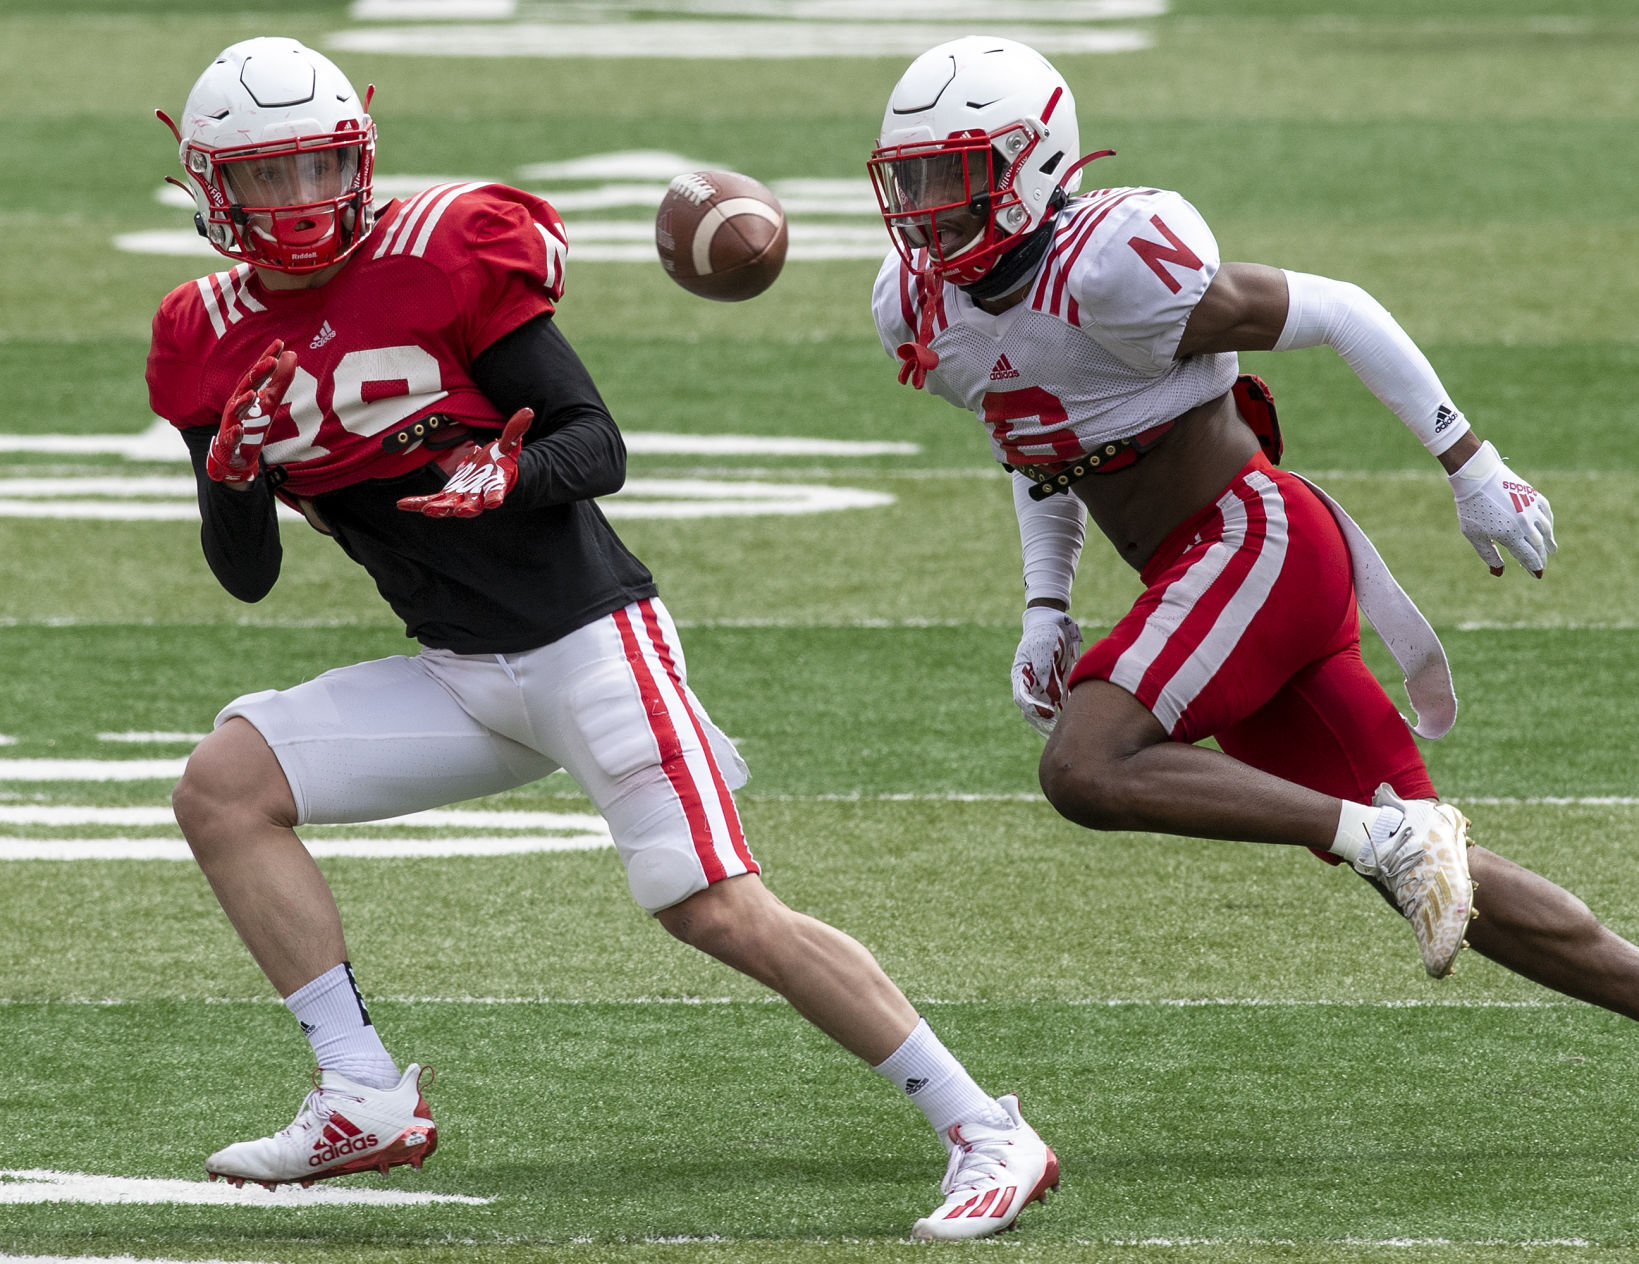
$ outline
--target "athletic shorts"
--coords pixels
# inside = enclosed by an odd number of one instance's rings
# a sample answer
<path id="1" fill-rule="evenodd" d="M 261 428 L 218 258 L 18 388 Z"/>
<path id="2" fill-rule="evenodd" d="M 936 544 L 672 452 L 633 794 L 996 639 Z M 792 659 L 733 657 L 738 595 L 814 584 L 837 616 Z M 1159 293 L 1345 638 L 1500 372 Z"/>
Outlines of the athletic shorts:
<path id="1" fill-rule="evenodd" d="M 1219 497 L 1170 533 L 1141 572 L 1145 590 L 1129 613 L 1083 655 L 1070 674 L 1069 687 L 1090 679 L 1108 680 L 1126 690 L 1154 714 L 1174 740 L 1193 743 L 1211 736 L 1225 752 L 1245 763 L 1333 797 L 1368 803 L 1384 781 L 1407 798 L 1434 798 L 1434 788 L 1407 724 L 1361 658 L 1358 616 L 1347 547 L 1329 511 L 1301 480 L 1272 466 L 1261 453 L 1246 464 Z"/>
<path id="2" fill-rule="evenodd" d="M 515 654 L 461 654 L 435 648 L 339 668 L 291 689 L 246 694 L 221 711 L 215 724 L 239 715 L 254 725 L 276 754 L 295 799 L 299 825 L 375 821 L 487 795 L 537 780 L 560 768 L 567 770 L 607 820 L 636 902 L 653 914 L 719 881 L 759 870 L 746 842 L 731 793 L 748 779 L 744 762 L 689 689 L 675 625 L 658 598 L 631 604 L 541 648 Z"/>

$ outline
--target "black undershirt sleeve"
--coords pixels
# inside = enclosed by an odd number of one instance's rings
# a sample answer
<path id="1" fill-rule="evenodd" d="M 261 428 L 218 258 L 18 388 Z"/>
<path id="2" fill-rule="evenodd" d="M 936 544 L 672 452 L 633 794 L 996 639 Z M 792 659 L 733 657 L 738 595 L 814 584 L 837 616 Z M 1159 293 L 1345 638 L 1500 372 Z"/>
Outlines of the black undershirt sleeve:
<path id="1" fill-rule="evenodd" d="M 519 480 L 506 499 L 508 509 L 538 508 L 594 498 L 617 491 L 625 479 L 625 444 L 583 363 L 548 314 L 535 318 L 500 338 L 476 358 L 471 369 L 474 382 L 505 417 L 524 406 L 536 412 L 519 459 Z M 182 430 L 194 467 L 201 518 L 201 543 L 206 560 L 223 589 L 248 604 L 265 598 L 277 579 L 283 562 L 274 499 L 267 478 L 259 478 L 245 491 L 235 491 L 209 478 L 205 463 L 216 430 L 207 426 Z"/>
<path id="2" fill-rule="evenodd" d="M 506 418 L 521 407 L 533 408 L 535 415 L 520 455 L 518 481 L 507 497 L 508 508 L 537 508 L 594 498 L 615 492 L 624 484 L 626 456 L 624 441 L 582 361 L 548 314 L 540 315 L 506 334 L 474 358 L 472 380 Z"/>
<path id="3" fill-rule="evenodd" d="M 247 604 L 259 601 L 272 589 L 281 569 L 282 549 L 275 513 L 276 503 L 265 478 L 257 478 L 247 490 L 236 491 L 211 479 L 206 470 L 208 452 L 217 430 L 206 425 L 181 430 L 195 470 L 198 501 L 202 519 L 201 542 L 206 561 L 224 590 Z"/>

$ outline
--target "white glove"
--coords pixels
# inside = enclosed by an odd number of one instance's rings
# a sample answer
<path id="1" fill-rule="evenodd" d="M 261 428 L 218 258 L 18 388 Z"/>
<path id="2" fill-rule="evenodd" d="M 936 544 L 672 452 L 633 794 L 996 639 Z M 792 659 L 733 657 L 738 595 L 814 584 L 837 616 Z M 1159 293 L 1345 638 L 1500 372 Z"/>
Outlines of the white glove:
<path id="1" fill-rule="evenodd" d="M 1013 698 L 1028 722 L 1045 737 L 1052 732 L 1065 695 L 1065 679 L 1080 655 L 1082 642 L 1079 626 L 1067 613 L 1047 606 L 1026 607 L 1023 617 L 1023 634 L 1012 665 Z"/>
<path id="2" fill-rule="evenodd" d="M 1553 515 L 1547 498 L 1513 472 L 1501 459 L 1491 442 L 1487 442 L 1455 473 L 1447 475 L 1455 496 L 1460 529 L 1495 576 L 1503 574 L 1505 564 L 1497 548 L 1498 543 L 1540 579 L 1548 557 L 1558 550 L 1553 535 Z"/>

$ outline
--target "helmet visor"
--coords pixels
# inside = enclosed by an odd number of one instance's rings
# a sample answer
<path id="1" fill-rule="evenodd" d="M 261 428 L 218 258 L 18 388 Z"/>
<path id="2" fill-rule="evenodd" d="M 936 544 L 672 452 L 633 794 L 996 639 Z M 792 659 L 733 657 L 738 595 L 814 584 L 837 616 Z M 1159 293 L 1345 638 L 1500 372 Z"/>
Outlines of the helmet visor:
<path id="1" fill-rule="evenodd" d="M 275 209 L 332 203 L 349 195 L 354 190 L 360 168 L 360 145 L 352 144 L 246 155 L 218 161 L 223 184 L 232 202 L 245 209 Z"/>
<path id="2" fill-rule="evenodd" d="M 970 145 L 945 143 L 936 148 L 901 147 L 879 151 L 868 164 L 886 223 L 903 250 L 926 251 L 937 260 L 952 260 L 983 241 L 991 225 L 992 152 L 986 139 L 980 136 Z"/>

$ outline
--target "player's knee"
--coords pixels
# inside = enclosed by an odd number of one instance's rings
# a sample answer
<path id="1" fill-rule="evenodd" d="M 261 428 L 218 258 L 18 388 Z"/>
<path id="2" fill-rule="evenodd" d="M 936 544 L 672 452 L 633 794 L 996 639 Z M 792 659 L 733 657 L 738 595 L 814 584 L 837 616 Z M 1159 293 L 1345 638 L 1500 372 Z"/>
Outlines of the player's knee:
<path id="1" fill-rule="evenodd" d="M 752 874 L 710 885 L 656 915 L 665 929 L 680 941 L 740 969 L 763 954 L 762 945 L 778 920 L 777 912 L 785 909 Z"/>
<path id="2" fill-rule="evenodd" d="M 203 740 L 189 758 L 172 795 L 172 809 L 181 831 L 195 851 L 240 836 L 250 824 L 271 822 L 294 827 L 295 809 L 278 763 L 258 732 L 243 721 L 230 721 Z"/>
<path id="3" fill-rule="evenodd" d="M 1048 801 L 1061 815 L 1085 828 L 1107 830 L 1124 828 L 1128 814 L 1125 804 L 1129 787 L 1116 760 L 1083 755 L 1073 757 L 1061 747 L 1050 744 L 1044 753 L 1038 771 L 1041 786 Z"/>
<path id="4" fill-rule="evenodd" d="M 660 846 L 637 846 L 626 856 L 626 868 L 628 887 L 634 900 L 648 912 L 656 914 L 680 905 L 687 901 L 704 887 L 706 880 L 699 863 L 694 857 L 674 847 Z"/>

